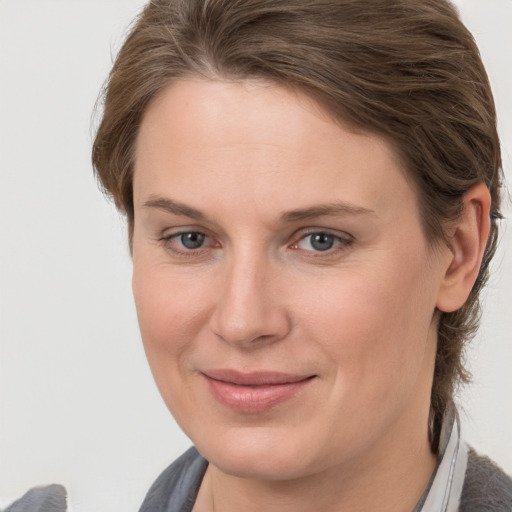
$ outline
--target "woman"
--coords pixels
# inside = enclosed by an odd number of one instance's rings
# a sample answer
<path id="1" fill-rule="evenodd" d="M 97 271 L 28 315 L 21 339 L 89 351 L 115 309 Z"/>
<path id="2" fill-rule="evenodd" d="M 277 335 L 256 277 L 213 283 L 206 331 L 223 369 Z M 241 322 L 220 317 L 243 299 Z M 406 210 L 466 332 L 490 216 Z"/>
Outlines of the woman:
<path id="1" fill-rule="evenodd" d="M 165 471 L 150 490 L 140 511 L 324 510 L 435 511 L 442 510 L 511 510 L 512 482 L 496 466 L 464 445 L 452 399 L 455 386 L 469 378 L 462 363 L 462 349 L 478 325 L 478 301 L 496 245 L 500 200 L 500 154 L 492 96 L 476 45 L 447 0 L 370 1 L 160 0 L 150 2 L 133 27 L 116 60 L 105 91 L 104 115 L 93 148 L 93 162 L 101 184 L 127 217 L 133 261 L 133 287 L 144 346 L 159 390 L 173 415 L 195 446 Z"/>

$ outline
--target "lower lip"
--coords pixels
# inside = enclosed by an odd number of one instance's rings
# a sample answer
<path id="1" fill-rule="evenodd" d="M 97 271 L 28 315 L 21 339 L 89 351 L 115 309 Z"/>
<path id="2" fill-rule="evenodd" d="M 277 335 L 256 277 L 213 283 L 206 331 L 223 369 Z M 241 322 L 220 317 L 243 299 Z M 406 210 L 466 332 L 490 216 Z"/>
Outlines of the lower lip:
<path id="1" fill-rule="evenodd" d="M 216 380 L 205 376 L 211 392 L 215 399 L 223 405 L 238 412 L 249 413 L 260 413 L 271 409 L 294 396 L 311 383 L 313 377 L 307 378 L 301 381 L 297 382 L 278 384 L 253 386 L 239 385 L 227 382 Z"/>

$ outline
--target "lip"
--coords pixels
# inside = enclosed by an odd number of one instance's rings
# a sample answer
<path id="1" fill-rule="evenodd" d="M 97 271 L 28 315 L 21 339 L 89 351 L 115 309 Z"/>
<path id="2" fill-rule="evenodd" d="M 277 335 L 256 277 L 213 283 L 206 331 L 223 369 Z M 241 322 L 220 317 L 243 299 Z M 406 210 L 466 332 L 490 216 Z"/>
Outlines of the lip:
<path id="1" fill-rule="evenodd" d="M 217 401 L 223 405 L 238 412 L 249 413 L 260 413 L 271 409 L 294 396 L 313 381 L 316 375 L 301 375 L 277 372 L 261 371 L 246 373 L 228 369 L 217 369 L 201 372 L 207 382 L 210 392 Z"/>

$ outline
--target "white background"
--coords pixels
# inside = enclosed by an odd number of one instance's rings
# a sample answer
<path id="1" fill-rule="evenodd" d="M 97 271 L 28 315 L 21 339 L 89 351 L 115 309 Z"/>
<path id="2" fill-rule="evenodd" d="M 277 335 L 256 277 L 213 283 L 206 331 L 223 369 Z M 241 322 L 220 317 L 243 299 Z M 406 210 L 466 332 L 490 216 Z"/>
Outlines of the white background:
<path id="1" fill-rule="evenodd" d="M 0 0 L 0 506 L 13 500 L 33 485 L 59 482 L 66 486 L 75 512 L 127 512 L 136 509 L 157 474 L 190 444 L 165 409 L 154 385 L 141 347 L 130 287 L 130 264 L 123 222 L 99 192 L 90 167 L 91 115 L 95 99 L 122 39 L 123 30 L 142 4 L 142 0 Z M 462 394 L 467 434 L 472 443 L 512 473 L 512 306 L 512 231 L 511 226 L 503 239 L 486 299 L 482 329 L 468 357 L 477 383 Z M 498 107 L 506 173 L 511 177 L 512 79 L 511 0 L 459 0 L 462 17 L 474 33 L 490 75 Z M 504 211 L 511 218 L 512 210 L 508 199 Z"/>

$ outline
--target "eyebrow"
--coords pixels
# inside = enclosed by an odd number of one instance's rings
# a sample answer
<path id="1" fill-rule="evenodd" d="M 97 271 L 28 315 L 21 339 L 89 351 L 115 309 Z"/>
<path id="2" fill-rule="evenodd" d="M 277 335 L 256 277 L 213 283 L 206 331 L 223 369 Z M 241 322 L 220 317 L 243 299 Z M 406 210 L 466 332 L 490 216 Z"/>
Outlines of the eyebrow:
<path id="1" fill-rule="evenodd" d="M 328 203 L 330 204 L 312 206 L 304 209 L 299 209 L 286 212 L 281 215 L 281 220 L 284 222 L 292 222 L 310 219 L 323 216 L 352 215 L 364 215 L 375 214 L 375 211 L 370 209 L 346 203 Z"/>
<path id="2" fill-rule="evenodd" d="M 205 214 L 199 210 L 179 202 L 166 198 L 154 197 L 143 203 L 144 207 L 154 208 L 166 211 L 172 214 L 185 216 L 197 220 L 205 220 L 206 218 Z"/>
<path id="3" fill-rule="evenodd" d="M 346 203 L 330 203 L 322 205 L 316 205 L 306 208 L 293 210 L 283 213 L 280 217 L 280 222 L 287 223 L 301 221 L 323 216 L 362 215 L 375 214 L 374 210 Z M 168 198 L 153 197 L 143 203 L 144 207 L 160 209 L 172 214 L 185 216 L 195 220 L 206 220 L 206 216 L 202 211 L 179 202 Z"/>

